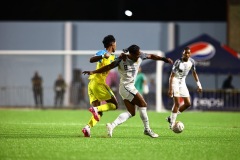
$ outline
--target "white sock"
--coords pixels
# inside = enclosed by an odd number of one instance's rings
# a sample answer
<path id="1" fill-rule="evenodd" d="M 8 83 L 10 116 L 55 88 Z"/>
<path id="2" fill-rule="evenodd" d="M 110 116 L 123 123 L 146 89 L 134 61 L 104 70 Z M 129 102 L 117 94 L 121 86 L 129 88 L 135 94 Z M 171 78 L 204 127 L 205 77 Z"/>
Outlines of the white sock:
<path id="1" fill-rule="evenodd" d="M 91 129 L 89 125 L 87 125 L 83 128 Z"/>
<path id="2" fill-rule="evenodd" d="M 147 108 L 145 107 L 139 107 L 139 110 L 140 116 L 144 125 L 145 130 L 149 130 L 150 129 L 148 116 L 147 113 Z"/>
<path id="3" fill-rule="evenodd" d="M 111 124 L 113 128 L 114 128 L 119 125 L 126 121 L 128 119 L 132 117 L 132 115 L 128 112 L 123 112 L 125 113 L 121 113 Z"/>
<path id="4" fill-rule="evenodd" d="M 92 107 L 94 108 L 96 112 L 98 112 L 98 108 L 96 107 Z"/>
<path id="5" fill-rule="evenodd" d="M 171 123 L 174 124 L 176 120 L 177 116 L 177 113 L 173 113 L 172 111 L 171 116 Z"/>

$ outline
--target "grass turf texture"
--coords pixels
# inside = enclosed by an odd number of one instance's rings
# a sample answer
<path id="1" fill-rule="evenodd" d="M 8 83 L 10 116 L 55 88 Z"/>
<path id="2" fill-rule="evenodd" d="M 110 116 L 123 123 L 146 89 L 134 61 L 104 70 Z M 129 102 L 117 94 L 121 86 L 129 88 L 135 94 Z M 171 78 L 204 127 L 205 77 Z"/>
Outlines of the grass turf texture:
<path id="1" fill-rule="evenodd" d="M 83 137 L 81 130 L 88 121 L 91 115 L 88 111 L 84 110 L 0 110 L 0 160 L 4 159 L 25 160 L 29 159 L 40 160 L 56 159 L 61 160 L 86 160 L 90 159 L 95 160 L 123 160 L 134 159 L 139 160 L 143 159 L 160 160 L 177 160 L 182 159 L 197 160 L 213 160 L 228 159 L 235 160 L 239 159 L 240 155 L 239 149 L 240 145 L 240 112 L 186 112 L 178 116 L 178 120 L 184 122 L 185 128 L 181 134 L 176 134 L 171 131 L 168 124 L 164 119 L 171 113 L 164 113 L 148 112 L 151 126 L 154 132 L 159 134 L 160 138 L 151 138 L 143 134 L 143 126 L 138 113 L 132 118 L 123 124 L 115 128 L 112 139 L 107 137 L 105 124 L 114 120 L 122 111 L 113 111 L 105 112 L 104 116 L 101 120 L 91 131 L 92 138 L 87 138 Z"/>

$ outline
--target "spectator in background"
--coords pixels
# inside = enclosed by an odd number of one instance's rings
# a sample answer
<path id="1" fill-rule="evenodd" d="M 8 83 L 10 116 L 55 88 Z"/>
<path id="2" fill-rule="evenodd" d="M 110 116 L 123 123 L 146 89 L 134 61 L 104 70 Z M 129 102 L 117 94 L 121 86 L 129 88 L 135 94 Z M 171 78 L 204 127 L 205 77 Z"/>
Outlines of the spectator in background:
<path id="1" fill-rule="evenodd" d="M 37 71 L 36 71 L 34 75 L 31 80 L 32 80 L 32 84 L 33 94 L 36 108 L 37 107 L 43 107 L 43 90 L 42 85 L 43 79 L 42 81 L 41 75 L 40 77 Z"/>
<path id="2" fill-rule="evenodd" d="M 138 73 L 136 78 L 135 85 L 136 89 L 138 90 L 141 95 L 148 94 L 148 89 L 149 91 L 147 81 L 146 77 L 144 73 L 142 73 L 142 70 L 140 66 L 138 69 Z"/>
<path id="3" fill-rule="evenodd" d="M 65 80 L 63 78 L 61 74 L 59 74 L 57 80 L 56 80 L 54 85 L 55 97 L 55 102 L 54 100 L 55 107 L 60 106 L 62 106 L 63 105 L 64 97 L 66 86 Z"/>
<path id="4" fill-rule="evenodd" d="M 153 78 L 151 78 L 149 84 L 148 83 L 149 88 L 149 92 L 147 96 L 146 97 L 147 103 L 150 105 L 154 105 L 155 107 L 156 101 L 156 88 L 155 79 Z"/>
<path id="5" fill-rule="evenodd" d="M 119 77 L 119 76 L 117 71 L 113 69 L 114 70 L 110 70 L 106 79 L 106 84 L 111 88 L 117 98 L 118 92 Z"/>
<path id="6" fill-rule="evenodd" d="M 73 72 L 73 77 L 71 85 L 71 91 L 70 95 L 71 94 L 70 98 L 71 104 L 75 106 L 79 105 L 81 101 L 85 103 L 86 99 L 85 101 L 85 83 L 82 77 L 82 76 L 81 72 L 82 73 L 81 69 L 74 69 Z"/>
<path id="7" fill-rule="evenodd" d="M 232 75 L 228 75 L 228 77 L 224 80 L 222 85 L 222 89 L 234 89 L 234 86 L 232 84 Z"/>

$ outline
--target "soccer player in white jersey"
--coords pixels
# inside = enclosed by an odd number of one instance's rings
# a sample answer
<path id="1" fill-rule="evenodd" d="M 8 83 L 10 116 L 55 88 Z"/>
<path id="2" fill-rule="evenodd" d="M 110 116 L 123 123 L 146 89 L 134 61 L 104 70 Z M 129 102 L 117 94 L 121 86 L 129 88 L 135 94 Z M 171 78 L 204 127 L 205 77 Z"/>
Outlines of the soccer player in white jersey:
<path id="1" fill-rule="evenodd" d="M 191 51 L 189 47 L 185 47 L 182 54 L 182 58 L 175 61 L 173 67 L 172 66 L 172 71 L 169 78 L 169 86 L 168 95 L 169 97 L 173 97 L 174 105 L 173 105 L 171 114 L 167 119 L 167 120 L 170 124 L 170 129 L 171 129 L 176 121 L 177 115 L 179 114 L 191 106 L 190 96 L 185 80 L 190 70 L 192 71 L 192 74 L 196 82 L 198 87 L 197 90 L 198 92 L 202 92 L 202 87 L 197 74 L 195 65 L 195 61 L 190 57 L 191 53 Z M 183 98 L 184 103 L 180 107 L 180 98 Z"/>
<path id="2" fill-rule="evenodd" d="M 120 77 L 119 92 L 122 98 L 127 109 L 127 111 L 122 113 L 111 123 L 107 123 L 107 128 L 108 134 L 111 138 L 112 137 L 112 133 L 114 128 L 119 125 L 123 123 L 133 116 L 135 116 L 135 106 L 136 104 L 139 108 L 140 116 L 142 120 L 144 127 L 144 134 L 149 136 L 153 138 L 157 138 L 158 134 L 154 133 L 151 129 L 149 123 L 149 121 L 147 111 L 147 104 L 143 97 L 142 96 L 135 87 L 134 85 L 138 70 L 142 61 L 146 59 L 159 60 L 161 60 L 167 63 L 169 63 L 173 64 L 173 61 L 169 58 L 162 57 L 152 54 L 150 54 L 144 53 L 140 51 L 140 47 L 136 45 L 131 45 L 130 47 L 124 50 L 124 52 L 129 52 L 123 60 L 117 58 L 115 61 L 108 65 L 96 70 L 92 71 L 84 71 L 83 74 L 85 74 L 92 75 L 92 74 L 105 72 L 114 68 L 118 66 L 118 70 L 120 74 Z"/>

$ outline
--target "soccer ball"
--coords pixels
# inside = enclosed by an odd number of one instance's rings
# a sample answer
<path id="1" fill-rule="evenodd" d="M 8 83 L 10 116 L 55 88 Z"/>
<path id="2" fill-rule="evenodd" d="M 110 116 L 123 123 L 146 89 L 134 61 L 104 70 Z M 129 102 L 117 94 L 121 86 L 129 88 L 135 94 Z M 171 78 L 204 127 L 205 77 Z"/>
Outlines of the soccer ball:
<path id="1" fill-rule="evenodd" d="M 172 128 L 173 132 L 176 133 L 181 133 L 184 129 L 184 124 L 180 121 L 176 121 Z"/>

